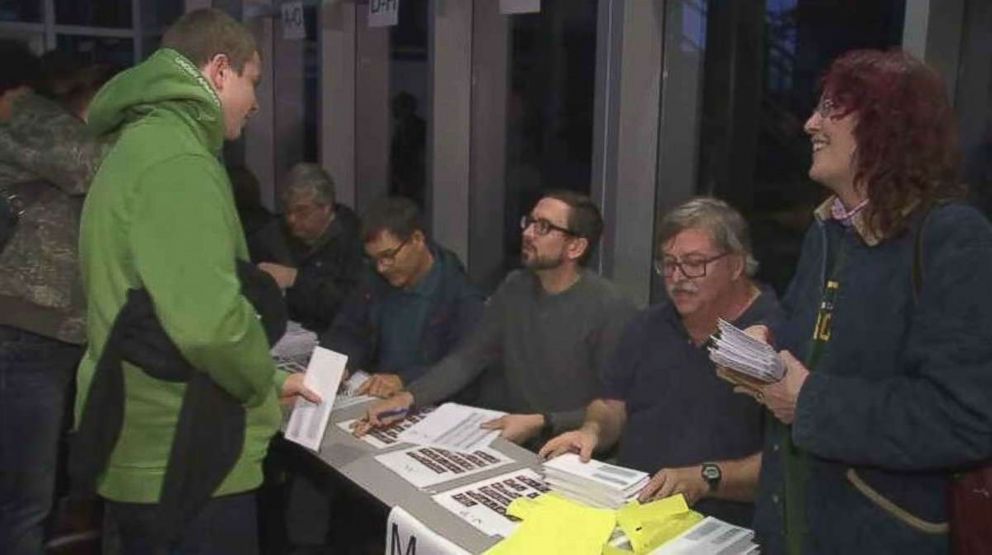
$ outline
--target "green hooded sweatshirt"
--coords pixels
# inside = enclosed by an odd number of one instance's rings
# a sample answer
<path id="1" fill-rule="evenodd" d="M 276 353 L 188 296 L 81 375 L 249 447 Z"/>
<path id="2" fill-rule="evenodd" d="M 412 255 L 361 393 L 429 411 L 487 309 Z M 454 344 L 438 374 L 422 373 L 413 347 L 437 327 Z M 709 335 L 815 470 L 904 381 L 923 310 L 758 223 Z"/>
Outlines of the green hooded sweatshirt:
<path id="1" fill-rule="evenodd" d="M 176 51 L 162 48 L 145 62 L 115 77 L 97 94 L 90 107 L 89 126 L 100 136 L 117 135 L 117 140 L 95 176 L 82 214 L 80 248 L 84 283 L 88 301 L 87 328 L 89 348 L 78 369 L 77 423 L 100 355 L 129 288 L 147 289 L 163 328 L 190 363 L 243 403 L 247 410 L 246 439 L 240 459 L 214 495 L 238 493 L 259 487 L 262 479 L 261 464 L 281 417 L 276 397 L 285 375 L 275 369 L 262 327 L 252 306 L 241 294 L 234 261 L 248 257 L 227 174 L 218 159 L 224 136 L 224 121 L 219 98 L 194 65 Z M 100 495 L 118 502 L 157 503 L 186 385 L 156 380 L 135 366 L 124 364 L 125 404 L 123 429 L 98 488 Z"/>

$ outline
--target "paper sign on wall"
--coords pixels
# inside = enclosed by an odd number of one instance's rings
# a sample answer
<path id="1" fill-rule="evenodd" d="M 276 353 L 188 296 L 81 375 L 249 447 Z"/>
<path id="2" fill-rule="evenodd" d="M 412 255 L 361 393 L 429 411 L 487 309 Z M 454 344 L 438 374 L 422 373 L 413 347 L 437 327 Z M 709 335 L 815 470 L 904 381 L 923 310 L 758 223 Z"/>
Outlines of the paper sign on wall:
<path id="1" fill-rule="evenodd" d="M 540 0 L 500 0 L 500 12 L 503 14 L 513 14 L 536 13 L 540 13 Z"/>
<path id="2" fill-rule="evenodd" d="M 305 16 L 302 1 L 295 1 L 293 2 L 286 2 L 281 5 L 282 37 L 286 40 L 301 40 L 306 38 Z"/>
<path id="3" fill-rule="evenodd" d="M 368 0 L 369 9 L 368 18 L 368 23 L 369 27 L 379 27 L 394 26 L 398 24 L 398 20 L 400 5 L 400 0 Z"/>
<path id="4" fill-rule="evenodd" d="M 386 528 L 385 555 L 470 555 L 465 550 L 433 531 L 400 507 L 396 506 L 390 512 Z"/>

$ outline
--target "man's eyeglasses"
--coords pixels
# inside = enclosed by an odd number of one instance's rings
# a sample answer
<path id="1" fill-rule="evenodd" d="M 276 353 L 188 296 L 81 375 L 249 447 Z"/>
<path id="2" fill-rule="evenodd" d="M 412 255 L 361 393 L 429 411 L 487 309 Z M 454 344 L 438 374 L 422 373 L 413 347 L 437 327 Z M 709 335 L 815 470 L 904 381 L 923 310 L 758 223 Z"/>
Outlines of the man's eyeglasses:
<path id="1" fill-rule="evenodd" d="M 686 278 L 698 278 L 706 276 L 708 263 L 709 264 L 730 254 L 728 251 L 723 253 L 709 258 L 693 257 L 680 261 L 674 257 L 666 256 L 659 260 L 654 260 L 654 267 L 657 273 L 662 276 L 667 278 L 673 276 L 677 268 Z"/>
<path id="2" fill-rule="evenodd" d="M 527 230 L 532 224 L 534 227 L 534 232 L 540 236 L 545 236 L 553 230 L 558 231 L 564 234 L 572 236 L 577 236 L 576 233 L 566 228 L 553 224 L 547 220 L 542 218 L 535 218 L 530 215 L 524 215 L 520 221 L 521 230 Z"/>
<path id="3" fill-rule="evenodd" d="M 383 265 L 390 266 L 395 263 L 396 258 L 401 251 L 409 242 L 412 237 L 403 241 L 397 246 L 391 249 L 379 253 L 375 255 L 368 255 L 367 257 L 371 263 L 376 266 Z"/>

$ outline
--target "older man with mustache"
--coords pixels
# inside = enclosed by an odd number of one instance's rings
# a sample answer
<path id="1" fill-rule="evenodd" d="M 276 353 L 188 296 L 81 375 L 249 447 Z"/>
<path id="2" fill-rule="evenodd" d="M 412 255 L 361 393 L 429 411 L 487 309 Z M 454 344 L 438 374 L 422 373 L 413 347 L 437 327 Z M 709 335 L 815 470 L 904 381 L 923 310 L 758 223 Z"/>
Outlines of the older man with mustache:
<path id="1" fill-rule="evenodd" d="M 575 450 L 587 461 L 596 449 L 607 450 L 620 440 L 619 464 L 656 474 L 638 496 L 644 501 L 681 493 L 702 512 L 739 525 L 749 526 L 760 465 L 763 423 L 761 412 L 735 395 L 715 374 L 705 346 L 721 318 L 743 326 L 776 318 L 780 309 L 773 291 L 759 288 L 751 278 L 758 265 L 751 255 L 747 226 L 741 215 L 724 202 L 710 198 L 696 198 L 676 208 L 663 219 L 659 232 L 656 270 L 664 278 L 669 300 L 646 309 L 630 322 L 605 377 L 605 386 L 599 397 L 588 406 L 582 428 L 553 438 L 541 450 L 542 456 L 551 457 Z"/>

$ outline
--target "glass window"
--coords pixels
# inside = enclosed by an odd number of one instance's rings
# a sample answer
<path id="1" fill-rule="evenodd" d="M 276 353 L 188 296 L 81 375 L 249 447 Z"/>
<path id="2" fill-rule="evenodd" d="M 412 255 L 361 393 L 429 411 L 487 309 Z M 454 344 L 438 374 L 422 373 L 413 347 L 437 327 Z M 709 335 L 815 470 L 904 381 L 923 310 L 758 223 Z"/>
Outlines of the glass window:
<path id="1" fill-rule="evenodd" d="M 987 214 L 992 215 L 992 59 L 987 55 L 992 49 L 992 5 L 983 0 L 968 0 L 966 6 L 960 65 L 956 86 L 955 107 L 958 118 L 963 159 L 963 178 L 970 188 L 975 201 Z"/>
<path id="2" fill-rule="evenodd" d="M 320 77 L 319 32 L 318 20 L 319 16 L 316 6 L 305 6 L 306 38 L 304 42 L 304 117 L 303 122 L 304 128 L 303 161 L 312 162 L 318 162 L 319 140 L 318 142 L 320 115 L 319 111 Z"/>
<path id="3" fill-rule="evenodd" d="M 818 79 L 837 55 L 854 48 L 890 48 L 901 44 L 906 0 L 882 0 L 875 2 L 825 2 L 821 0 L 768 0 L 764 3 L 707 1 L 693 0 L 692 4 L 701 6 L 706 27 L 698 150 L 698 192 L 725 198 L 745 213 L 752 225 L 753 242 L 761 267 L 759 278 L 782 292 L 791 278 L 812 209 L 827 193 L 807 177 L 812 153 L 803 126 L 818 98 Z"/>
<path id="4" fill-rule="evenodd" d="M 428 84 L 428 0 L 410 0 L 401 3 L 398 24 L 390 28 L 390 89 L 389 93 L 391 118 L 390 171 L 390 194 L 405 196 L 415 201 L 424 210 L 427 205 L 426 171 L 427 111 L 429 107 Z"/>
<path id="5" fill-rule="evenodd" d="M 185 8 L 185 4 L 183 0 L 157 0 L 149 3 L 142 2 L 142 28 L 153 33 L 162 33 L 177 19 L 183 14 Z"/>
<path id="6" fill-rule="evenodd" d="M 38 0 L 0 0 L 0 21 L 7 21 L 37 23 L 42 21 L 42 3 Z"/>
<path id="7" fill-rule="evenodd" d="M 106 37 L 98 37 L 71 35 L 57 35 L 57 50 L 79 56 L 84 60 L 92 62 L 107 63 L 120 67 L 130 67 L 134 62 L 133 39 Z"/>
<path id="8" fill-rule="evenodd" d="M 506 148 L 505 268 L 510 269 L 518 266 L 521 243 L 520 217 L 530 210 L 544 190 L 565 189 L 590 193 L 598 0 L 544 0 L 539 13 L 510 16 L 510 53 L 508 82 Z"/>
<path id="9" fill-rule="evenodd" d="M 56 24 L 65 25 L 73 25 L 116 28 L 130 28 L 132 24 L 132 0 L 93 0 L 89 1 L 69 0 L 54 0 L 55 8 Z"/>

